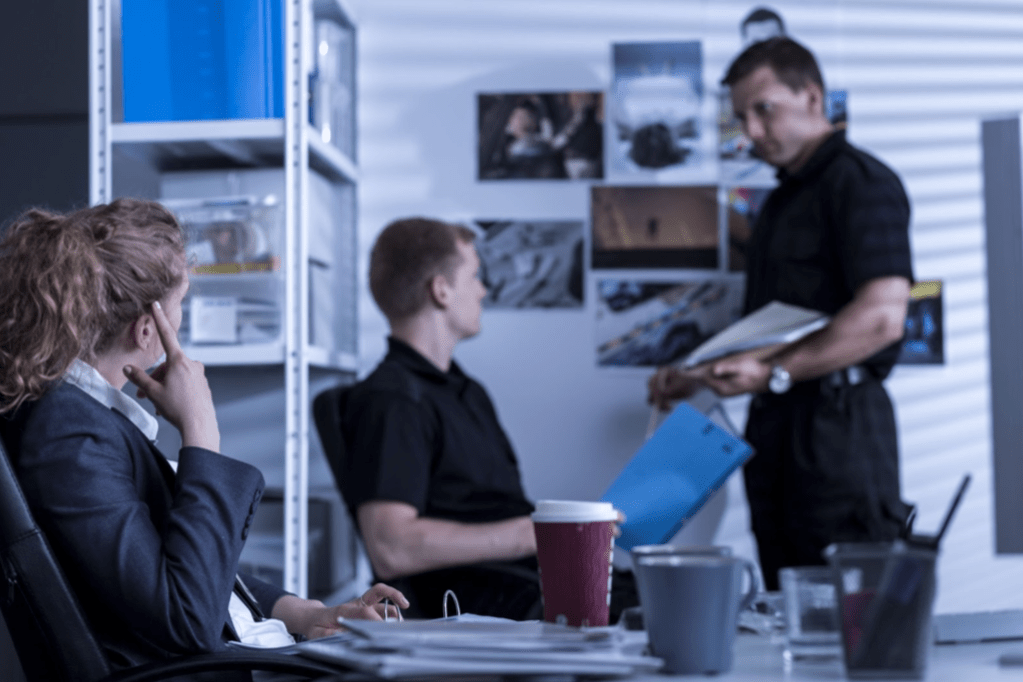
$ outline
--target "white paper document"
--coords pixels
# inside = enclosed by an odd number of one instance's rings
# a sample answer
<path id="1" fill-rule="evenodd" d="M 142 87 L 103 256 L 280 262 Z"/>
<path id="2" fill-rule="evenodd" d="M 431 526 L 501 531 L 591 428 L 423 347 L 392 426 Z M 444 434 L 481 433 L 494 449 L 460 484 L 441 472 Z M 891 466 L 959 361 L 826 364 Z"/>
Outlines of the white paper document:
<path id="1" fill-rule="evenodd" d="M 411 677 L 465 675 L 629 675 L 639 672 L 653 672 L 661 667 L 662 660 L 642 654 L 646 642 L 619 628 L 577 628 L 538 622 L 523 622 L 467 615 L 449 619 L 392 622 L 351 621 L 344 624 L 352 630 L 344 635 L 300 643 L 296 648 L 302 655 L 390 679 Z"/>
<path id="2" fill-rule="evenodd" d="M 731 354 L 773 345 L 792 343 L 827 325 L 831 318 L 825 313 L 775 301 L 773 301 L 735 322 L 693 350 L 683 361 L 683 366 L 692 367 Z"/>

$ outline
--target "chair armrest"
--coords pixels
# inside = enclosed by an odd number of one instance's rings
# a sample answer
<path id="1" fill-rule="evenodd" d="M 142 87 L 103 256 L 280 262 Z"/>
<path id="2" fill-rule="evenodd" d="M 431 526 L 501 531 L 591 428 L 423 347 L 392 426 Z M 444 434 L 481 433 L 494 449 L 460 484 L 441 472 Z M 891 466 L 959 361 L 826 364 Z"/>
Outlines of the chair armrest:
<path id="1" fill-rule="evenodd" d="M 100 682 L 148 682 L 205 672 L 248 671 L 256 670 L 306 676 L 313 679 L 345 672 L 345 668 L 337 664 L 321 663 L 298 655 L 272 651 L 250 650 L 229 650 L 219 652 L 178 657 L 149 663 L 113 673 Z"/>

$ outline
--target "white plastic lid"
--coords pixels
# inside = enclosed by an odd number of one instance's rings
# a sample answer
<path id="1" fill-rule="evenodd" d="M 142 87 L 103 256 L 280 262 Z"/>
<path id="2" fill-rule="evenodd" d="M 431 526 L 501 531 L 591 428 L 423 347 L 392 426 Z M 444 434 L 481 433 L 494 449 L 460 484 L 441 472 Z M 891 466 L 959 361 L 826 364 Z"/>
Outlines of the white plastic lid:
<path id="1" fill-rule="evenodd" d="M 552 500 L 538 500 L 536 504 L 536 508 L 532 516 L 533 521 L 561 523 L 579 523 L 613 521 L 617 520 L 618 516 L 612 504 L 608 502 L 595 502 Z"/>

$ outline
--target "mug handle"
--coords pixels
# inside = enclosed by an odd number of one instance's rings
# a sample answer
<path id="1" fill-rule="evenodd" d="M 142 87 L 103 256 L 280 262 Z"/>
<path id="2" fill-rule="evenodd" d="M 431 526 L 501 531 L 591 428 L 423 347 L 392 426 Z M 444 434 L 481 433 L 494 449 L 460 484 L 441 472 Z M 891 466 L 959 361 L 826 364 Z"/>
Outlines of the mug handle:
<path id="1" fill-rule="evenodd" d="M 743 566 L 749 577 L 749 588 L 741 598 L 739 608 L 740 612 L 746 609 L 750 606 L 758 592 L 759 588 L 759 583 L 757 579 L 756 569 L 752 562 L 746 559 L 739 559 Z"/>

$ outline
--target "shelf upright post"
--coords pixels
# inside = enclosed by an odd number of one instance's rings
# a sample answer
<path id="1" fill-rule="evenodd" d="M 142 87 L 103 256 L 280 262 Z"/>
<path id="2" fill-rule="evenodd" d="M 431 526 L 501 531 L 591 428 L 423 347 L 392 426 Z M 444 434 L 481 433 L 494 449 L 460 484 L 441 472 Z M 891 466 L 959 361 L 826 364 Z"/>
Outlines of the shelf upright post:
<path id="1" fill-rule="evenodd" d="M 89 21 L 89 166 L 90 205 L 109 202 L 112 198 L 111 137 L 110 133 L 111 117 L 111 73 L 112 69 L 111 44 L 111 4 L 109 0 L 90 0 Z"/>
<path id="2" fill-rule="evenodd" d="M 309 146 L 307 124 L 308 73 L 310 68 L 303 45 L 309 34 L 306 24 L 310 19 L 305 9 L 306 0 L 287 0 L 285 7 L 285 81 L 284 86 L 285 150 L 284 159 L 286 220 L 285 225 L 285 392 L 286 426 L 284 499 L 284 588 L 302 597 L 308 594 L 308 540 L 307 533 L 309 406 L 308 306 L 304 304 L 308 297 L 308 172 Z"/>

